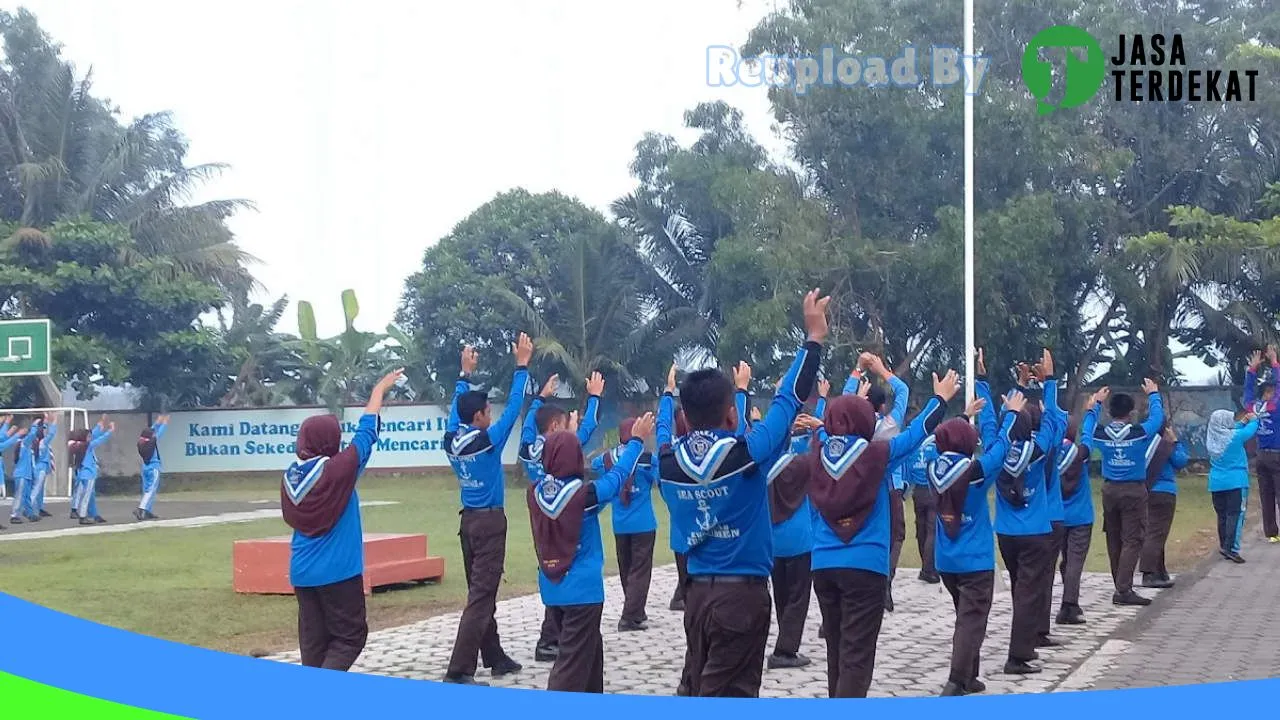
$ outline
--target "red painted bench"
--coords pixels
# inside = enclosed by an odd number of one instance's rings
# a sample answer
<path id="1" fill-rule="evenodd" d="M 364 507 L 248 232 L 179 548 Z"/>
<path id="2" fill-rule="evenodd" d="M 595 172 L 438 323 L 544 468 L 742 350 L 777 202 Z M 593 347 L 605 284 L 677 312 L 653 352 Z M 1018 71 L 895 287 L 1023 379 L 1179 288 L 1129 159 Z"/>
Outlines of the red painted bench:
<path id="1" fill-rule="evenodd" d="M 427 555 L 427 536 L 422 534 L 364 534 L 363 541 L 365 565 L 364 580 L 365 595 L 371 594 L 374 588 L 412 582 L 440 581 L 444 574 L 444 559 Z M 290 537 L 285 536 L 233 542 L 233 584 L 235 592 L 254 594 L 293 594 L 294 590 L 289 581 Z"/>

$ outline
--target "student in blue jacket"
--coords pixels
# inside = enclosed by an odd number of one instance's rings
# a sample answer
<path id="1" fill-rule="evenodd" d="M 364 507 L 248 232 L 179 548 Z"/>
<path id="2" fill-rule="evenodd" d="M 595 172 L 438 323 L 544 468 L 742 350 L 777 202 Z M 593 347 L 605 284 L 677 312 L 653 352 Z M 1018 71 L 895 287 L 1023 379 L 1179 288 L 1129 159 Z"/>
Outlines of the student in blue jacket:
<path id="1" fill-rule="evenodd" d="M 811 290 L 802 302 L 807 341 L 800 347 L 763 420 L 739 437 L 733 383 L 721 370 L 699 370 L 687 376 L 680 388 L 680 401 L 691 431 L 686 436 L 672 438 L 672 428 L 659 418 L 656 443 L 659 450 L 659 482 L 674 485 L 671 531 L 687 537 L 689 584 L 686 599 L 685 624 L 689 651 L 687 671 L 688 693 L 693 696 L 758 697 L 772 612 L 768 584 L 773 562 L 771 522 L 767 503 L 767 479 L 763 466 L 788 441 L 794 421 L 816 382 L 821 346 L 828 332 L 826 310 L 830 300 Z"/>
<path id="2" fill-rule="evenodd" d="M 674 429 L 673 437 L 684 437 L 689 431 L 687 422 L 682 411 L 676 407 L 675 396 L 677 389 L 677 366 L 673 363 L 670 367 L 664 392 L 659 402 L 658 422 L 666 427 Z M 674 532 L 669 532 L 669 548 L 673 553 L 677 570 L 677 582 L 668 608 L 674 612 L 684 612 L 686 605 L 686 593 L 688 584 L 687 561 L 688 544 L 685 538 Z M 668 511 L 669 521 L 671 516 L 672 508 L 678 505 L 674 485 L 658 483 L 659 494 Z M 681 687 L 687 688 L 687 683 L 682 683 Z"/>
<path id="3" fill-rule="evenodd" d="M 587 482 L 582 447 L 575 435 L 563 430 L 547 437 L 543 455 L 546 474 L 527 497 L 536 554 L 539 562 L 539 589 L 543 604 L 562 610 L 562 622 L 559 652 L 549 674 L 547 690 L 603 694 L 603 642 L 600 628 L 604 601 L 604 554 L 599 519 L 600 510 L 622 493 L 644 451 L 645 441 L 653 435 L 655 420 L 651 413 L 634 420 L 626 447 L 618 456 L 618 462 L 592 482 Z"/>
<path id="4" fill-rule="evenodd" d="M 657 483 L 657 470 L 651 454 L 645 451 L 639 458 L 632 473 L 626 476 L 621 488 L 610 504 L 619 577 L 624 596 L 624 602 L 618 626 L 619 633 L 648 630 L 646 608 L 653 567 L 653 557 L 657 526 L 652 497 L 652 489 Z M 626 418 L 619 424 L 619 445 L 594 459 L 591 466 L 594 476 L 601 477 L 620 464 L 634 437 L 635 418 Z"/>
<path id="5" fill-rule="evenodd" d="M 34 419 L 20 442 L 18 454 L 14 467 L 14 493 L 11 506 L 10 523 L 16 525 L 29 521 L 34 522 L 40 519 L 30 508 L 31 492 L 35 476 L 36 458 L 40 452 L 43 438 L 45 434 L 44 425 L 44 417 Z"/>
<path id="6" fill-rule="evenodd" d="M 81 525 L 103 524 L 108 522 L 98 514 L 96 503 L 96 482 L 99 471 L 96 449 L 108 440 L 114 432 L 116 426 L 104 416 L 92 430 L 82 435 L 81 441 L 75 444 L 69 443 L 68 448 L 72 460 L 71 467 L 76 468 L 75 476 L 78 487 L 76 495 L 73 499 L 72 517 Z"/>
<path id="7" fill-rule="evenodd" d="M 546 403 L 556 392 L 559 386 L 558 374 L 551 375 L 528 409 L 522 426 L 518 458 L 532 486 L 541 480 L 544 474 L 541 457 L 545 436 L 564 429 L 576 433 L 581 444 L 585 447 L 597 427 L 600 399 L 604 390 L 604 378 L 599 372 L 593 372 L 587 383 L 587 404 L 581 423 L 577 421 L 576 412 L 567 412 L 561 408 Z M 553 661 L 558 651 L 559 611 L 544 607 L 544 619 L 535 649 L 535 660 L 541 662 Z"/>
<path id="8" fill-rule="evenodd" d="M 1260 424 L 1259 418 L 1251 411 L 1245 411 L 1237 422 L 1230 410 L 1216 410 L 1211 414 L 1206 433 L 1206 447 L 1210 460 L 1210 468 L 1208 486 L 1217 518 L 1220 553 L 1223 557 L 1237 563 L 1245 563 L 1244 558 L 1239 553 L 1249 486 L 1249 468 L 1245 444 L 1257 434 Z"/>
<path id="9" fill-rule="evenodd" d="M 463 349 L 461 361 L 462 374 L 456 384 L 443 444 L 452 468 L 459 481 L 462 508 L 459 533 L 468 592 L 467 602 L 459 622 L 457 634 L 444 679 L 447 683 L 476 684 L 477 653 L 494 678 L 517 672 L 523 667 L 506 654 L 501 645 L 494 617 L 497 593 L 504 569 L 507 527 L 502 453 L 515 427 L 529 382 L 528 367 L 534 348 L 532 340 L 522 332 L 512 348 L 516 366 L 504 412 L 496 421 L 492 420 L 487 393 L 472 390 L 468 378 L 478 365 L 478 353 L 469 346 Z"/>
<path id="10" fill-rule="evenodd" d="M 3 453 L 15 445 L 21 442 L 26 433 L 26 429 L 20 429 L 12 423 L 12 416 L 7 415 L 0 417 L 0 487 L 5 483 L 5 465 L 3 461 Z M 4 530 L 4 526 L 0 524 L 0 530 Z"/>
<path id="11" fill-rule="evenodd" d="M 1096 394 L 1086 401 L 1084 415 L 1071 422 L 1059 452 L 1055 458 L 1064 506 L 1064 529 L 1059 550 L 1061 557 L 1059 568 L 1063 587 L 1060 607 L 1055 622 L 1059 624 L 1083 625 L 1086 621 L 1079 603 L 1080 584 L 1091 542 L 1094 520 L 1094 509 L 1089 474 L 1089 466 L 1092 449 L 1092 431 L 1081 430 L 1087 416 L 1092 416 L 1088 427 L 1095 428 L 1101 408 Z"/>
<path id="12" fill-rule="evenodd" d="M 152 520 L 158 519 L 152 510 L 160 485 L 162 465 L 157 444 L 168 426 L 169 416 L 160 416 L 155 423 L 141 432 L 137 446 L 142 463 L 141 472 L 141 483 L 142 495 L 139 505 L 134 512 L 134 516 L 137 521 Z"/>
<path id="13" fill-rule="evenodd" d="M 965 418 L 956 418 L 943 423 L 933 432 L 938 454 L 927 469 L 931 491 L 938 493 L 936 560 L 942 582 L 951 596 L 956 615 L 950 673 L 941 694 L 946 697 L 984 692 L 987 686 L 979 679 L 980 655 L 993 598 L 995 557 L 988 493 L 1001 473 L 1009 448 L 1009 434 L 1017 417 L 1026 405 L 1024 397 L 1015 391 L 1005 402 L 1004 426 L 1000 431 L 988 426 L 983 433 L 996 439 L 978 455 L 979 432 L 970 422 L 975 417 L 988 424 L 995 422 L 995 414 L 981 414 L 985 401 L 978 398 L 966 408 Z"/>
<path id="14" fill-rule="evenodd" d="M 1165 564 L 1165 548 L 1176 510 L 1177 490 L 1176 473 L 1186 467 L 1189 461 L 1189 455 L 1185 446 L 1178 438 L 1172 426 L 1166 421 L 1158 436 L 1152 441 L 1155 446 L 1152 452 L 1147 474 L 1148 494 L 1148 507 L 1147 530 L 1141 555 L 1139 570 L 1142 574 L 1142 586 L 1149 588 L 1168 588 L 1174 585 Z"/>
<path id="15" fill-rule="evenodd" d="M 57 416 L 53 414 L 47 414 L 43 426 L 43 437 L 37 441 L 38 448 L 34 456 L 34 474 L 27 505 L 27 509 L 30 514 L 29 519 L 35 521 L 52 516 L 45 509 L 45 491 L 47 479 L 54 470 L 54 464 L 52 456 L 53 444 L 58 429 Z"/>
<path id="16" fill-rule="evenodd" d="M 1280 500 L 1280 493 L 1276 492 L 1280 484 L 1280 427 L 1274 426 L 1275 416 L 1280 408 L 1280 398 L 1276 392 L 1276 384 L 1280 377 L 1280 359 L 1274 346 L 1267 346 L 1265 363 L 1270 369 L 1270 376 L 1260 385 L 1258 374 L 1264 363 L 1264 354 L 1256 350 L 1251 357 L 1247 368 L 1243 390 L 1244 407 L 1252 411 L 1258 418 L 1256 471 L 1259 489 L 1264 533 L 1270 543 L 1280 543 L 1280 527 L 1277 523 L 1277 504 Z"/>

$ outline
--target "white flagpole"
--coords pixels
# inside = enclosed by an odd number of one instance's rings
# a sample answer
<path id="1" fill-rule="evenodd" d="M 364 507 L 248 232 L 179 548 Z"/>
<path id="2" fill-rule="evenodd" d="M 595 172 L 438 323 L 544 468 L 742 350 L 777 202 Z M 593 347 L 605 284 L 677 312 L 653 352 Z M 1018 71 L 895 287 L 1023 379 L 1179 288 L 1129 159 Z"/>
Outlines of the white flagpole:
<path id="1" fill-rule="evenodd" d="M 964 56 L 961 61 L 964 73 L 964 195 L 965 349 L 965 379 L 966 404 L 975 398 L 975 361 L 976 355 L 975 322 L 974 251 L 974 95 L 976 88 L 969 87 L 975 70 L 974 51 L 974 0 L 964 0 Z"/>

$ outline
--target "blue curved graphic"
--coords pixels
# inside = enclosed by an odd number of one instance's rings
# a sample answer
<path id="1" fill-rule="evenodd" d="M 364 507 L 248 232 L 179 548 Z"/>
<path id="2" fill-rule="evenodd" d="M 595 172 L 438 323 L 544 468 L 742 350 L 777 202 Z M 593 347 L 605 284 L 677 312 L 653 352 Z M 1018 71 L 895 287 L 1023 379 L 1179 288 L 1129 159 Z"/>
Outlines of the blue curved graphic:
<path id="1" fill-rule="evenodd" d="M 712 699 L 619 695 L 586 695 L 513 689 L 463 686 L 313 669 L 211 651 L 138 635 L 68 616 L 0 593 L 0 616 L 14 627 L 41 628 L 42 641 L 0 651 L 0 672 L 96 699 L 183 717 L 210 720 L 321 718 L 456 717 L 645 719 L 704 713 L 731 714 L 734 720 L 777 720 L 779 713 L 831 713 L 831 702 L 855 703 L 847 712 L 881 712 L 894 720 L 935 719 L 944 711 L 954 720 L 1004 718 L 1081 720 L 1094 717 L 1137 716 L 1160 712 L 1163 717 L 1210 717 L 1232 706 L 1269 707 L 1280 689 L 1280 681 L 1272 680 L 1163 688 L 1026 695 L 854 700 L 778 699 Z"/>

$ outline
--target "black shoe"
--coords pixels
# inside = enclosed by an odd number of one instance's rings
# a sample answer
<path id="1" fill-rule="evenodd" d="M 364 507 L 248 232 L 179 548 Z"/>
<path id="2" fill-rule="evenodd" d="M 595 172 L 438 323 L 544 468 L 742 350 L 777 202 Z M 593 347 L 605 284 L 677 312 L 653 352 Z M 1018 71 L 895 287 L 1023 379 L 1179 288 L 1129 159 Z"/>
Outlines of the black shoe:
<path id="1" fill-rule="evenodd" d="M 1151 599 L 1142 596 L 1132 590 L 1122 593 L 1117 592 L 1113 594 L 1113 604 L 1117 605 L 1134 606 L 1147 606 L 1151 604 Z"/>
<path id="2" fill-rule="evenodd" d="M 623 619 L 619 621 L 617 628 L 619 632 L 631 632 L 644 631 L 648 629 L 648 627 L 646 623 Z"/>
<path id="3" fill-rule="evenodd" d="M 1156 573 L 1143 573 L 1141 586 L 1145 588 L 1158 589 L 1164 589 L 1172 587 L 1173 583 L 1162 578 Z"/>
<path id="4" fill-rule="evenodd" d="M 1168 583 L 1169 587 L 1173 587 L 1175 583 L 1172 577 L 1166 572 L 1162 572 L 1157 574 L 1161 580 Z"/>
<path id="5" fill-rule="evenodd" d="M 521 664 L 508 657 L 505 657 L 492 667 L 491 676 L 495 678 L 520 672 L 523 668 Z"/>
<path id="6" fill-rule="evenodd" d="M 1077 605 L 1067 605 L 1063 604 L 1056 618 L 1056 624 L 1073 625 L 1078 625 L 1086 623 L 1082 610 Z"/>
<path id="7" fill-rule="evenodd" d="M 940 695 L 942 697 L 957 696 L 961 696 L 965 695 L 965 689 L 959 684 L 949 680 L 945 685 Z"/>
<path id="8" fill-rule="evenodd" d="M 79 525 L 84 526 L 91 525 L 95 524 L 93 519 L 85 517 L 83 518 L 79 518 L 78 523 Z"/>
<path id="9" fill-rule="evenodd" d="M 69 519 L 74 520 L 79 519 L 79 515 L 77 510 L 72 509 L 70 512 Z"/>
<path id="10" fill-rule="evenodd" d="M 32 514 L 34 515 L 29 515 L 25 516 L 26 521 L 30 523 L 35 523 L 41 521 L 41 516 Z"/>
<path id="11" fill-rule="evenodd" d="M 985 692 L 987 688 L 984 682 L 977 678 L 972 678 L 964 685 L 964 692 L 967 694 L 977 694 Z"/>
<path id="12" fill-rule="evenodd" d="M 96 524 L 105 524 L 108 522 L 101 516 L 95 516 L 92 521 Z"/>
<path id="13" fill-rule="evenodd" d="M 1246 561 L 1239 553 L 1233 552 L 1229 555 L 1228 559 L 1237 564 L 1244 564 Z"/>
<path id="14" fill-rule="evenodd" d="M 928 573 L 923 570 L 918 574 L 918 579 L 929 584 L 939 584 L 941 581 L 940 575 L 936 572 Z"/>
<path id="15" fill-rule="evenodd" d="M 683 612 L 686 606 L 684 599 L 673 599 L 669 605 L 669 610 L 676 612 Z"/>
<path id="16" fill-rule="evenodd" d="M 826 635 L 825 626 L 821 625 L 819 627 L 818 638 L 821 640 L 826 640 Z"/>
<path id="17" fill-rule="evenodd" d="M 1055 638 L 1048 636 L 1042 636 L 1036 640 L 1036 648 L 1045 648 L 1060 647 L 1063 643 Z"/>
<path id="18" fill-rule="evenodd" d="M 557 645 L 539 645 L 535 647 L 535 660 L 539 662 L 552 662 L 558 657 L 559 649 Z"/>
<path id="19" fill-rule="evenodd" d="M 1021 675 L 1036 674 L 1042 672 L 1041 668 L 1031 665 L 1026 661 L 1009 659 L 1004 666 L 1003 670 L 1004 674 L 1013 675 Z"/>
<path id="20" fill-rule="evenodd" d="M 1037 661 L 1040 659 L 1040 655 L 1036 650 L 1032 650 L 1029 657 L 1027 661 Z"/>
<path id="21" fill-rule="evenodd" d="M 153 513 L 149 511 L 144 511 L 143 520 L 159 520 L 159 517 Z"/>
<path id="22" fill-rule="evenodd" d="M 488 686 L 489 684 L 485 682 L 475 680 L 474 676 L 468 675 L 454 675 L 446 674 L 442 680 L 444 683 L 465 685 Z"/>
<path id="23" fill-rule="evenodd" d="M 1219 554 L 1225 559 L 1230 560 L 1233 553 L 1231 551 L 1219 548 Z"/>
<path id="24" fill-rule="evenodd" d="M 48 518 L 52 517 L 52 514 L 44 510 L 40 510 L 38 514 L 42 518 Z"/>
<path id="25" fill-rule="evenodd" d="M 810 665 L 811 661 L 806 656 L 799 654 L 781 654 L 773 653 L 768 657 L 767 666 L 770 669 L 781 669 L 800 668 Z"/>
<path id="26" fill-rule="evenodd" d="M 14 516 L 10 516 L 10 525 L 19 525 L 24 523 L 24 520 L 20 517 Z"/>
<path id="27" fill-rule="evenodd" d="M 144 518 L 144 510 L 140 509 L 135 509 L 132 513 L 136 521 L 141 522 Z"/>

